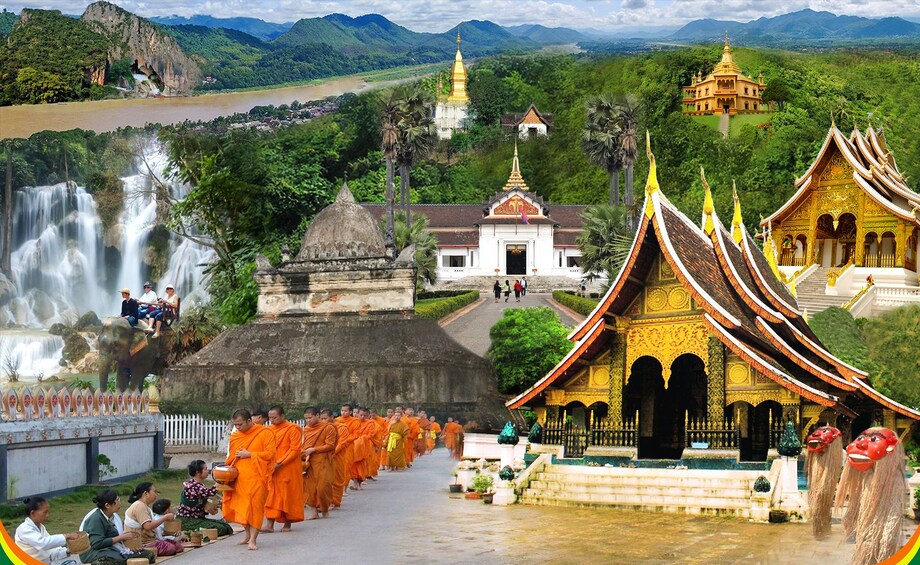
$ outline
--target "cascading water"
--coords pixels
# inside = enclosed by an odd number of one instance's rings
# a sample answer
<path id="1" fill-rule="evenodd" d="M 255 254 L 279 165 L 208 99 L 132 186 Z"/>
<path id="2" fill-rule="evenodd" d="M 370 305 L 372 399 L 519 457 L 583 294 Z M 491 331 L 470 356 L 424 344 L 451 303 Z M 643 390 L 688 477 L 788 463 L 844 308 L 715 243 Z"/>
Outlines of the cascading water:
<path id="1" fill-rule="evenodd" d="M 14 207 L 12 268 L 16 294 L 9 303 L 0 307 L 0 328 L 47 328 L 57 322 L 71 322 L 84 312 L 92 310 L 100 317 L 118 315 L 121 302 L 118 289 L 129 288 L 136 298 L 142 291 L 143 282 L 151 275 L 149 240 L 157 225 L 157 185 L 162 184 L 176 200 L 183 198 L 190 188 L 172 181 L 164 172 L 167 162 L 165 154 L 154 138 L 143 145 L 137 164 L 137 173 L 122 178 L 124 189 L 124 206 L 117 225 L 109 229 L 110 248 L 105 248 L 106 238 L 93 196 L 75 183 L 30 187 L 14 192 Z M 162 296 L 166 284 L 173 284 L 182 299 L 183 308 L 208 301 L 203 271 L 214 255 L 212 251 L 188 239 L 170 234 L 168 241 L 168 264 L 154 289 Z M 49 376 L 58 371 L 63 340 L 43 332 L 3 329 L 0 344 L 8 359 L 15 352 L 20 375 L 24 377 Z M 106 253 L 114 267 L 108 270 L 113 279 L 106 280 Z M 0 377 L 7 373 L 0 365 Z"/>

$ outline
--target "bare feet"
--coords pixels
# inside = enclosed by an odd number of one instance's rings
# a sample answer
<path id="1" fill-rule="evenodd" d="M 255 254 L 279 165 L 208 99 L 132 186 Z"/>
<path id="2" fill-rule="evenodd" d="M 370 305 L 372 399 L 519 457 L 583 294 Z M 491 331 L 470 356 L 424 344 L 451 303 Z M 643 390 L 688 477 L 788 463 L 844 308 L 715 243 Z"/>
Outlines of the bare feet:
<path id="1" fill-rule="evenodd" d="M 239 545 L 245 545 L 249 544 L 250 541 L 249 538 L 246 538 L 236 544 Z"/>
<path id="2" fill-rule="evenodd" d="M 258 548 L 255 542 L 250 542 L 248 545 L 248 550 L 258 550 Z"/>
<path id="3" fill-rule="evenodd" d="M 320 517 L 318 513 L 314 512 L 311 516 L 305 518 L 306 521 L 318 519 Z"/>
<path id="4" fill-rule="evenodd" d="M 272 529 L 268 529 L 264 528 L 259 530 L 261 532 L 259 533 L 270 534 L 275 532 L 273 528 Z"/>
<path id="5" fill-rule="evenodd" d="M 289 525 L 285 525 L 285 526 L 281 528 L 280 532 L 283 533 L 287 533 L 292 531 L 291 526 Z"/>

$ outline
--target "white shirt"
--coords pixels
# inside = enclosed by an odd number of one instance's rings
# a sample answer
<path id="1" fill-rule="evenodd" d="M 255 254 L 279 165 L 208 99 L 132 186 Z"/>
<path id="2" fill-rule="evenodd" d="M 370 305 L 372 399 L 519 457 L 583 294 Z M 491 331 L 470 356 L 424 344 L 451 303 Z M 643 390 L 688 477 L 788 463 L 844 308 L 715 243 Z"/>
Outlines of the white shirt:
<path id="1" fill-rule="evenodd" d="M 36 525 L 30 518 L 26 518 L 24 522 L 18 526 L 15 532 L 15 543 L 28 555 L 44 563 L 48 563 L 65 558 L 69 555 L 66 548 L 66 537 L 62 534 L 50 535 L 43 525 Z"/>
<path id="2" fill-rule="evenodd" d="M 142 296 L 137 299 L 140 304 L 156 304 L 158 300 L 157 294 L 152 290 L 148 290 L 150 291 L 145 292 Z"/>

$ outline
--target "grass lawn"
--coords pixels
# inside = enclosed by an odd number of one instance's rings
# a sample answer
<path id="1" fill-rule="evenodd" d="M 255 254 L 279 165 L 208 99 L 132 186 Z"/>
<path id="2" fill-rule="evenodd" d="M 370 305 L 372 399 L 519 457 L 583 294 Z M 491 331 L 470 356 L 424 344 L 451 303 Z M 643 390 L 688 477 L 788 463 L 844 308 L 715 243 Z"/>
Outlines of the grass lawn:
<path id="1" fill-rule="evenodd" d="M 691 119 L 716 131 L 719 131 L 720 115 L 692 115 Z"/>
<path id="2" fill-rule="evenodd" d="M 730 117 L 729 126 L 730 137 L 735 137 L 740 134 L 742 126 L 749 124 L 756 127 L 756 126 L 771 121 L 771 114 L 741 114 Z"/>
<path id="3" fill-rule="evenodd" d="M 153 472 L 127 483 L 113 485 L 80 487 L 73 491 L 50 499 L 50 517 L 46 524 L 47 529 L 53 534 L 77 531 L 81 520 L 94 506 L 92 499 L 97 493 L 110 488 L 119 493 L 122 503 L 119 513 L 123 516 L 129 505 L 128 498 L 137 484 L 146 481 L 154 483 L 161 497 L 171 499 L 174 511 L 178 506 L 179 495 L 183 483 L 187 478 L 187 472 L 183 470 L 166 470 Z M 1 504 L 0 509 L 0 518 L 8 532 L 12 533 L 24 518 L 22 504 Z"/>

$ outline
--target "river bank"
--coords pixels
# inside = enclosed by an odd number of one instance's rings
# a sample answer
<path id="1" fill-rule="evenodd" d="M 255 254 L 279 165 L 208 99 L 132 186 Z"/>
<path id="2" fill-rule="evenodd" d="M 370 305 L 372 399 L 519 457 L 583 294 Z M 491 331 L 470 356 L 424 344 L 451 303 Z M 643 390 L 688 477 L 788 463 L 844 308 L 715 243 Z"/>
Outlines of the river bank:
<path id="1" fill-rule="evenodd" d="M 63 131 L 74 129 L 90 130 L 99 133 L 113 131 L 123 127 L 142 127 L 148 124 L 168 125 L 185 121 L 209 121 L 218 117 L 248 111 L 255 106 L 288 104 L 296 100 L 303 102 L 354 92 L 387 87 L 409 80 L 412 76 L 379 80 L 378 74 L 364 74 L 335 78 L 322 82 L 277 88 L 214 93 L 188 97 L 148 98 L 91 101 L 36 105 L 25 105 L 0 107 L 0 139 L 26 138 L 37 132 L 48 130 Z"/>

